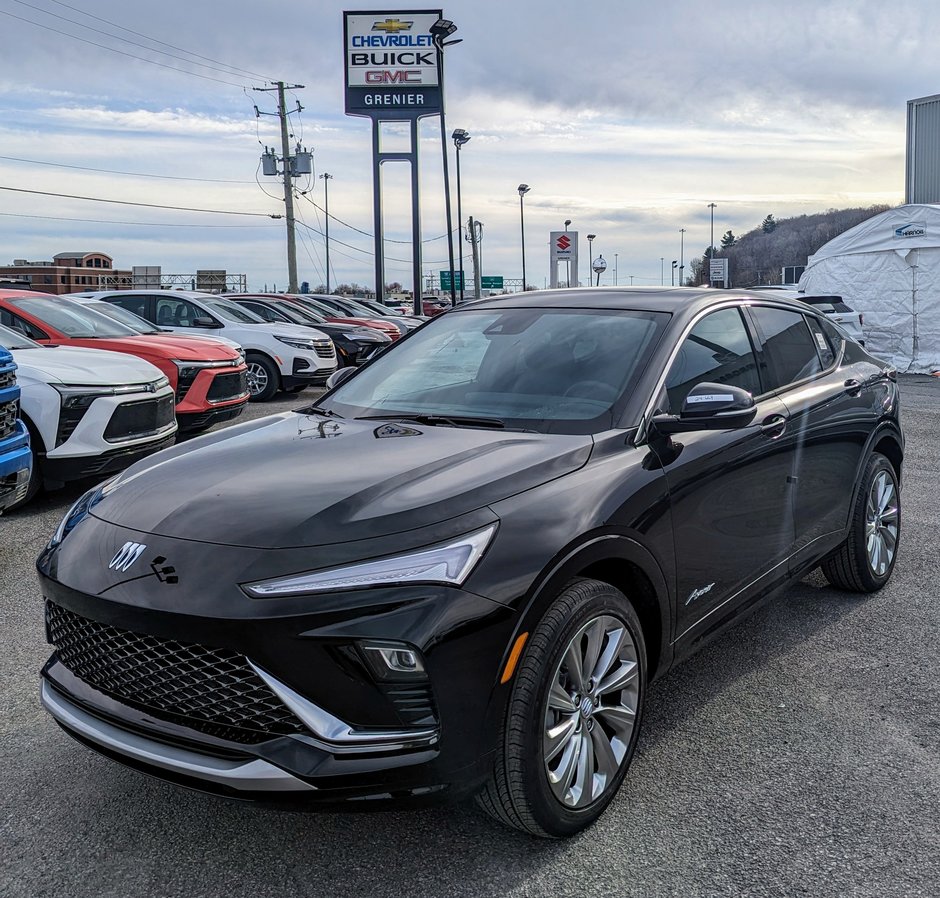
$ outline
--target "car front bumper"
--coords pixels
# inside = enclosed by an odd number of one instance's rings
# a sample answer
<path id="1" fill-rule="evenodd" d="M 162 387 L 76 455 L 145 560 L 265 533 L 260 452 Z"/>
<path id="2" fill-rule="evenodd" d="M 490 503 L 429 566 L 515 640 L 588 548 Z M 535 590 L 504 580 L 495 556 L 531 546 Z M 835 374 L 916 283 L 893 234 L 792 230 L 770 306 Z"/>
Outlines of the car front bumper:
<path id="1" fill-rule="evenodd" d="M 135 604 L 70 589 L 56 580 L 55 549 L 40 558 L 40 577 L 46 601 L 47 635 L 56 650 L 42 671 L 42 702 L 64 730 L 86 745 L 129 766 L 182 785 L 249 799 L 336 802 L 353 799 L 457 797 L 477 788 L 488 774 L 508 687 L 499 684 L 499 669 L 515 625 L 515 612 L 478 595 L 448 587 L 385 588 L 291 600 L 287 602 L 249 599 L 238 589 L 213 604 L 228 609 L 224 617 L 196 616 L 166 575 L 136 577 L 137 583 L 108 591 L 106 595 L 138 593 Z M 415 647 L 424 659 L 425 679 L 383 681 L 367 661 L 361 646 L 377 642 Z M 175 552 L 176 569 L 186 570 Z"/>

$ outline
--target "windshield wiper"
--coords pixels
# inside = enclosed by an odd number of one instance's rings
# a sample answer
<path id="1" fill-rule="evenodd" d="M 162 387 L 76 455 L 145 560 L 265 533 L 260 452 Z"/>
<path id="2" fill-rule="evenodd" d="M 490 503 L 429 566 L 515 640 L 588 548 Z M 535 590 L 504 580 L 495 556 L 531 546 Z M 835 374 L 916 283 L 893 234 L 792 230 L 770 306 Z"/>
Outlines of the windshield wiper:
<path id="1" fill-rule="evenodd" d="M 340 418 L 344 417 L 331 409 L 326 409 L 312 405 L 293 410 L 297 413 L 306 414 L 311 413 L 315 413 L 330 417 Z"/>
<path id="2" fill-rule="evenodd" d="M 500 419 L 492 417 L 460 416 L 413 413 L 404 413 L 402 414 L 387 414 L 360 416 L 355 420 L 386 420 L 407 421 L 431 426 L 474 427 L 500 429 L 505 427 L 505 423 Z"/>

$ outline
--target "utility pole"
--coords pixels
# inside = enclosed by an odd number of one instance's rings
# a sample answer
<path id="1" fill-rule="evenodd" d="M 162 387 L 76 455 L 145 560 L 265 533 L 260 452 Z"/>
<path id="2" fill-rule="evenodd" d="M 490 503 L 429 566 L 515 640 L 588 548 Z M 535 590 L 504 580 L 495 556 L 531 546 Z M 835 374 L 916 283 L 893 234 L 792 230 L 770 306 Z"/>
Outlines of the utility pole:
<path id="1" fill-rule="evenodd" d="M 273 88 L 253 88 L 253 90 L 265 92 L 277 90 L 278 99 L 278 116 L 280 121 L 280 125 L 284 190 L 285 214 L 287 226 L 287 255 L 289 286 L 287 292 L 296 294 L 299 290 L 298 283 L 295 232 L 295 220 L 293 202 L 293 186 L 292 179 L 296 171 L 290 154 L 288 128 L 288 115 L 285 98 L 285 90 L 301 89 L 305 86 L 299 84 L 287 85 L 282 81 L 278 81 Z M 303 109 L 298 102 L 297 111 Z M 257 116 L 261 114 L 255 106 Z"/>
<path id="2" fill-rule="evenodd" d="M 481 272 L 480 249 L 480 231 L 483 229 L 479 222 L 475 222 L 472 216 L 469 219 L 468 236 L 470 237 L 472 245 L 472 254 L 474 270 L 474 295 L 476 299 L 481 298 L 481 287 L 482 283 Z"/>

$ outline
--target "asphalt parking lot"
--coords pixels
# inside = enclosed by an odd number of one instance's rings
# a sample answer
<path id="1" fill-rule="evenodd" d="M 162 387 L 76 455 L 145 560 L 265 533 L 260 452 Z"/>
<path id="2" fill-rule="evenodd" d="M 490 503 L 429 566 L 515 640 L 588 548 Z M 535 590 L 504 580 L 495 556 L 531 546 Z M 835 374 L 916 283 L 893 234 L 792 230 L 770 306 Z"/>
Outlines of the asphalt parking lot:
<path id="1" fill-rule="evenodd" d="M 498 827 L 468 806 L 352 813 L 295 813 L 230 802 L 165 785 L 99 757 L 65 736 L 39 706 L 37 672 L 48 656 L 32 562 L 81 487 L 55 493 L 0 521 L 0 611 L 3 620 L 0 659 L 0 896 L 279 896 L 607 896 L 937 896 L 940 892 L 940 593 L 940 378 L 902 378 L 903 418 L 907 438 L 901 550 L 893 578 L 883 592 L 862 598 L 829 589 L 819 575 L 811 575 L 653 686 L 638 752 L 624 787 L 605 817 L 589 831 L 563 844 L 537 841 Z M 309 393 L 249 407 L 251 418 L 299 406 Z"/>

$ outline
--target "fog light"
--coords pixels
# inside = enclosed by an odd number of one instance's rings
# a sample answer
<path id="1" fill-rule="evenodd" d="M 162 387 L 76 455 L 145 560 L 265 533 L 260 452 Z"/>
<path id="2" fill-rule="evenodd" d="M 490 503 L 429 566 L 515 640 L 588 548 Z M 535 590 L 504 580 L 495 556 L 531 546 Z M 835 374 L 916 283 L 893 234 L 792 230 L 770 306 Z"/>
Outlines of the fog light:
<path id="1" fill-rule="evenodd" d="M 374 675 L 380 680 L 422 679 L 427 678 L 423 658 L 418 650 L 403 643 L 362 643 L 360 647 Z"/>

